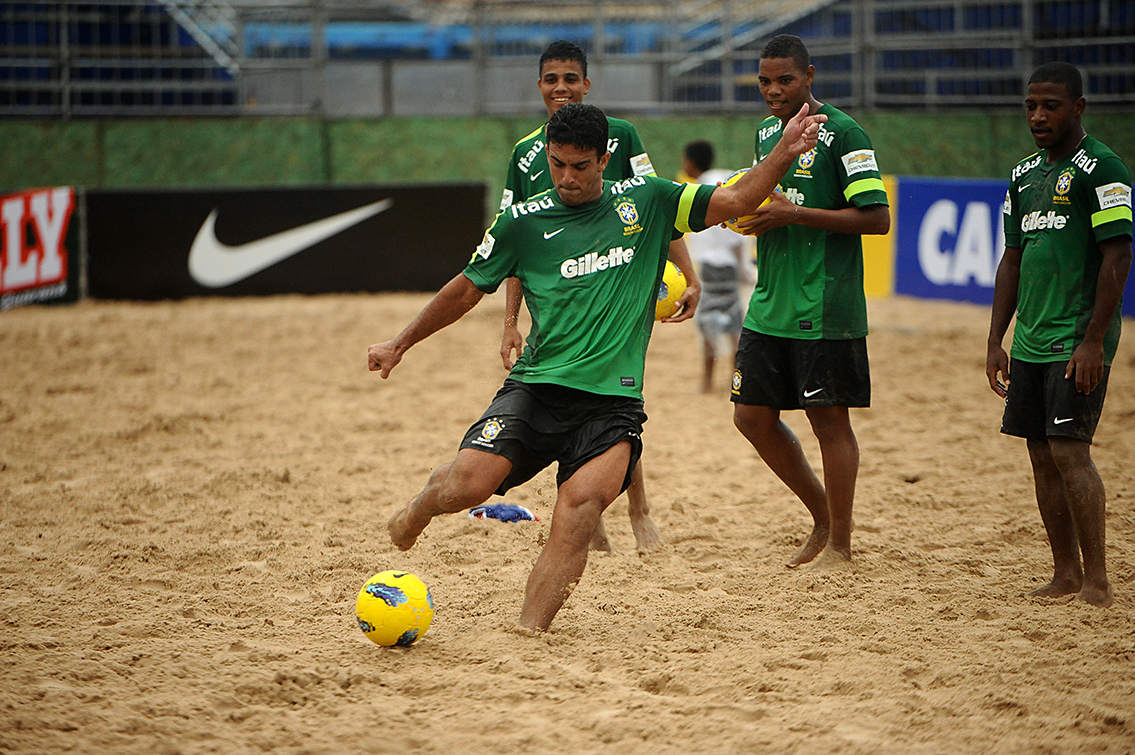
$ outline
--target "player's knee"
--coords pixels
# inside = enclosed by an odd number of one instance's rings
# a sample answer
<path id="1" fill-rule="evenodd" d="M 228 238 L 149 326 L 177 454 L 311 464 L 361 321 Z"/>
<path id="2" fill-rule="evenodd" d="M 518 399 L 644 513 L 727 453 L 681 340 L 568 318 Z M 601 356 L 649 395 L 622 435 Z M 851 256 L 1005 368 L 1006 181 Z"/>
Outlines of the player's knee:
<path id="1" fill-rule="evenodd" d="M 476 470 L 463 465 L 454 465 L 450 468 L 439 486 L 439 497 L 444 508 L 449 511 L 460 511 L 482 503 L 494 494 L 501 481 L 488 478 Z"/>
<path id="2" fill-rule="evenodd" d="M 820 442 L 841 440 L 853 435 L 847 410 L 843 407 L 823 407 L 821 408 L 808 408 L 806 413 L 814 434 Z"/>
<path id="3" fill-rule="evenodd" d="M 751 441 L 755 440 L 761 434 L 763 422 L 761 418 L 754 410 L 754 408 L 743 404 L 734 404 L 733 422 L 735 426 L 741 434 Z"/>
<path id="4" fill-rule="evenodd" d="M 1083 468 L 1091 464 L 1090 453 L 1090 446 L 1087 442 L 1071 438 L 1053 436 L 1048 439 L 1048 448 L 1053 462 L 1057 468 L 1063 474 Z"/>
<path id="5" fill-rule="evenodd" d="M 560 520 L 561 527 L 557 528 L 563 537 L 576 541 L 576 544 L 588 542 L 597 525 L 601 521 L 602 513 L 611 501 L 597 493 L 560 498 L 557 502 L 554 517 Z"/>

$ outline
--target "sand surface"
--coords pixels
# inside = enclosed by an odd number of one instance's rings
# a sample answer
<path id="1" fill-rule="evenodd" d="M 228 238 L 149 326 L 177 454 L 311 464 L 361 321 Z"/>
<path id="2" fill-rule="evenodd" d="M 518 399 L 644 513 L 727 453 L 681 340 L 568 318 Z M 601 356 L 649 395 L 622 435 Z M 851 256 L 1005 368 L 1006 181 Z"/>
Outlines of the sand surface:
<path id="1" fill-rule="evenodd" d="M 659 553 L 637 555 L 623 497 L 606 514 L 615 553 L 592 557 L 582 582 L 546 635 L 526 636 L 514 631 L 524 581 L 547 533 L 555 494 L 551 470 L 507 497 L 536 511 L 539 523 L 507 524 L 457 515 L 436 520 L 409 553 L 391 547 L 383 523 L 446 460 L 504 378 L 497 352 L 502 300 L 493 296 L 460 323 L 413 349 L 387 382 L 365 370 L 366 345 L 393 335 L 428 299 L 420 294 L 199 300 L 150 304 L 96 303 L 11 310 L 0 323 L 0 753 L 174 753 L 621 753 L 1131 753 L 1135 742 L 1135 323 L 1128 322 L 1093 455 L 1108 489 L 1108 557 L 1117 602 L 1106 611 L 1078 602 L 1021 597 L 1050 578 L 1051 566 L 1023 442 L 999 436 L 1000 403 L 984 382 L 985 307 L 895 299 L 870 302 L 874 407 L 853 412 L 862 452 L 852 573 L 816 574 L 783 567 L 810 527 L 806 512 L 732 427 L 724 367 L 714 395 L 699 394 L 699 343 L 692 323 L 658 327 L 647 365 L 645 459 L 649 496 L 667 545 Z M 430 584 L 438 610 L 429 634 L 408 650 L 370 644 L 354 623 L 354 598 L 367 576 L 387 568 L 411 570 Z M 801 414 L 787 417 L 817 469 L 820 454 Z"/>

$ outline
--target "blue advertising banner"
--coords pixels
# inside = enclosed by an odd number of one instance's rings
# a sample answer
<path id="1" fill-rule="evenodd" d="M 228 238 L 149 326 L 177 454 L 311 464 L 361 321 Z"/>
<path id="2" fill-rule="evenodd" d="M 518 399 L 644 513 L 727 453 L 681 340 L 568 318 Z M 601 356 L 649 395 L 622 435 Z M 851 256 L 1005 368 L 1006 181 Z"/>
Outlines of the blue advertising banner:
<path id="1" fill-rule="evenodd" d="M 903 177 L 898 180 L 898 199 L 895 275 L 895 292 L 926 298 L 948 299 L 986 304 L 992 303 L 995 274 L 1004 246 L 1002 207 L 1008 181 Z"/>
<path id="2" fill-rule="evenodd" d="M 1004 248 L 1003 204 L 1008 180 L 986 180 L 906 177 L 898 178 L 895 251 L 895 292 L 925 298 L 947 299 L 985 304 L 992 304 L 996 270 Z M 1135 275 L 1128 277 L 1123 304 L 1124 316 L 1135 316 Z"/>

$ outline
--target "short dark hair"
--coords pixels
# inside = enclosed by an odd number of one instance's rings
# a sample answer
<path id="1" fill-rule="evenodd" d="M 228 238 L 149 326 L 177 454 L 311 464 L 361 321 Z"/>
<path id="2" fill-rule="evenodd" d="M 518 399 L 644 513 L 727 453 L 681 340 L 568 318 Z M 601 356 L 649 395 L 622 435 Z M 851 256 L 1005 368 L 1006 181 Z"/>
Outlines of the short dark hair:
<path id="1" fill-rule="evenodd" d="M 1083 95 L 1082 75 L 1076 67 L 1069 63 L 1056 61 L 1043 64 L 1033 72 L 1028 82 L 1029 85 L 1036 83 L 1051 83 L 1063 85 L 1073 100 L 1079 100 Z"/>
<path id="2" fill-rule="evenodd" d="M 712 167 L 715 155 L 713 147 L 710 142 L 703 140 L 697 140 L 689 142 L 685 147 L 684 150 L 685 155 L 699 171 L 704 172 L 708 170 Z"/>
<path id="3" fill-rule="evenodd" d="M 760 59 L 779 58 L 791 58 L 801 71 L 806 71 L 811 63 L 809 53 L 804 43 L 799 37 L 788 34 L 782 34 L 774 37 L 763 47 Z"/>
<path id="4" fill-rule="evenodd" d="M 570 145 L 584 150 L 593 148 L 600 158 L 607 152 L 608 136 L 608 122 L 602 110 L 592 105 L 581 103 L 568 103 L 555 112 L 546 126 L 546 138 L 549 143 Z"/>
<path id="5" fill-rule="evenodd" d="M 542 54 L 539 61 L 539 69 L 541 76 L 545 63 L 550 60 L 571 61 L 579 64 L 584 78 L 587 78 L 587 57 L 585 52 L 578 46 L 573 43 L 563 40 L 558 40 L 549 44 Z"/>

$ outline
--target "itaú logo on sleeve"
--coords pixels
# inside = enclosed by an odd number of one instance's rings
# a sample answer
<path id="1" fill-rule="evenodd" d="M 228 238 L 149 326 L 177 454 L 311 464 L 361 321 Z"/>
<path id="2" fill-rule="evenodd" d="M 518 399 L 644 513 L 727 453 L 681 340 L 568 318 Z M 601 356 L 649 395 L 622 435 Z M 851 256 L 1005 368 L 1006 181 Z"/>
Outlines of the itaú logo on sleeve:
<path id="1" fill-rule="evenodd" d="M 563 278 L 569 279 L 602 271 L 630 263 L 634 256 L 634 249 L 619 246 L 611 249 L 605 254 L 598 252 L 592 252 L 581 257 L 565 260 L 561 265 L 560 271 Z"/>
<path id="2" fill-rule="evenodd" d="M 1058 215 L 1053 211 L 1049 210 L 1046 214 L 1039 211 L 1035 211 L 1023 217 L 1021 223 L 1021 232 L 1027 232 L 1051 228 L 1058 230 L 1064 228 L 1067 222 L 1067 216 Z"/>

